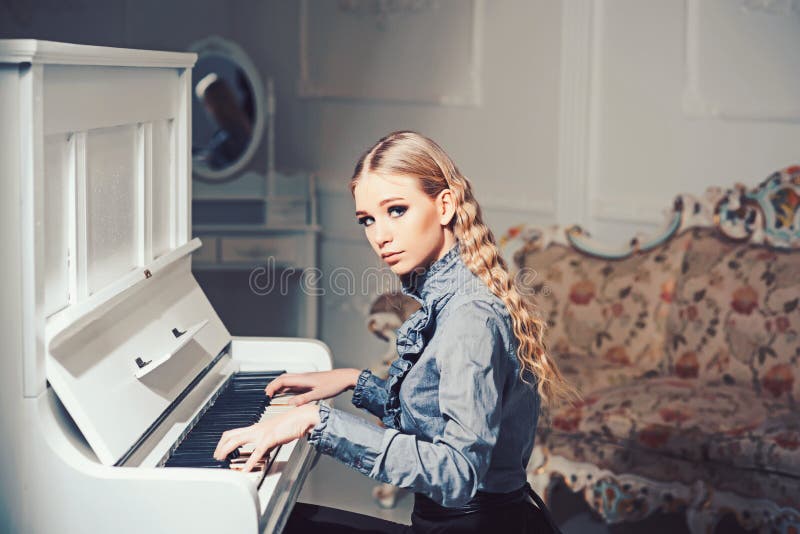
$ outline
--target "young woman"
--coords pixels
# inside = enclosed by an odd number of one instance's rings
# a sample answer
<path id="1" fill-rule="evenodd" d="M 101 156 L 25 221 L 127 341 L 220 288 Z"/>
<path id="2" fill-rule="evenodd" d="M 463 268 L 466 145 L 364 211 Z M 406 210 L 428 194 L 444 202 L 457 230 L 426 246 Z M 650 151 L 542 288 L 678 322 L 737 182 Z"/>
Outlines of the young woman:
<path id="1" fill-rule="evenodd" d="M 341 369 L 325 372 L 282 375 L 267 387 L 267 396 L 292 391 L 297 408 L 271 421 L 224 433 L 214 456 L 221 459 L 243 444 L 254 443 L 257 448 L 244 468 L 248 470 L 272 447 L 305 436 L 316 448 L 368 476 L 416 492 L 411 527 L 348 512 L 297 503 L 284 532 L 338 531 L 401 532 L 557 532 L 545 507 L 527 483 L 525 469 L 532 450 L 541 404 L 568 398 L 571 392 L 542 343 L 543 324 L 524 304 L 509 275 L 466 179 L 438 144 L 415 132 L 401 131 L 387 135 L 366 152 L 357 163 L 351 182 L 357 218 L 374 250 L 402 280 L 402 291 L 423 305 L 398 330 L 397 346 L 399 357 L 391 366 L 388 380 L 381 380 L 367 370 Z M 385 428 L 316 400 L 331 398 L 348 389 L 354 389 L 352 404 L 382 419 Z"/>

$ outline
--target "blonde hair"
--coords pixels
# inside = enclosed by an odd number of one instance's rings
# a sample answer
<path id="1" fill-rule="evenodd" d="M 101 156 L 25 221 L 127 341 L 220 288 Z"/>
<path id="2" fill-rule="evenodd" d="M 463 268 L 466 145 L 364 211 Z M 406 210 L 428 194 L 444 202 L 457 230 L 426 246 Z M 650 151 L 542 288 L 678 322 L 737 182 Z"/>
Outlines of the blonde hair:
<path id="1" fill-rule="evenodd" d="M 358 160 L 349 186 L 352 192 L 360 179 L 368 173 L 403 175 L 417 178 L 422 191 L 432 199 L 445 189 L 450 189 L 455 199 L 455 215 L 450 225 L 459 243 L 461 256 L 466 266 L 488 286 L 490 290 L 504 302 L 512 318 L 514 333 L 518 341 L 517 355 L 520 365 L 520 377 L 524 382 L 526 371 L 538 377 L 538 391 L 546 406 L 553 406 L 559 401 L 571 401 L 577 398 L 576 390 L 565 381 L 556 364 L 549 355 L 543 339 L 545 323 L 532 312 L 517 290 L 497 247 L 493 234 L 483 221 L 480 207 L 473 195 L 470 181 L 461 174 L 451 159 L 438 144 L 423 135 L 410 131 L 396 131 L 382 138 Z"/>

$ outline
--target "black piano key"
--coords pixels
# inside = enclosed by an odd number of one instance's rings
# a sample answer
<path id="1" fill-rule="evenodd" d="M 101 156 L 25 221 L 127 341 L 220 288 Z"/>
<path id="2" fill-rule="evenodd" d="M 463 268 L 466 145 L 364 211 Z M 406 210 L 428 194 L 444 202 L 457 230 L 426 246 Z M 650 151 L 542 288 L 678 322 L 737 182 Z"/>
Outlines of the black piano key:
<path id="1" fill-rule="evenodd" d="M 218 461 L 214 460 L 213 457 L 203 459 L 189 458 L 181 459 L 183 458 L 171 458 L 167 461 L 166 466 L 205 467 L 218 466 L 229 466 L 230 464 L 229 460 Z"/>

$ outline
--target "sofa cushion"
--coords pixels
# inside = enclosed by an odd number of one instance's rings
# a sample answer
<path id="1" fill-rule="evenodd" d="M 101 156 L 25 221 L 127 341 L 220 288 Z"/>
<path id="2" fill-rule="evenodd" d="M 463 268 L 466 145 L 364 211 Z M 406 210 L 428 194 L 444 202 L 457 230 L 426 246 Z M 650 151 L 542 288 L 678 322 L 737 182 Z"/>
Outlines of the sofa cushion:
<path id="1" fill-rule="evenodd" d="M 750 469 L 768 470 L 786 474 L 800 475 L 800 417 L 795 410 L 787 407 L 781 409 L 771 410 L 765 422 L 756 429 L 738 433 L 719 435 L 710 440 L 707 448 L 709 459 L 725 464 Z"/>
<path id="2" fill-rule="evenodd" d="M 797 372 L 800 348 L 800 254 L 796 251 L 786 252 L 748 244 L 740 244 L 722 237 L 713 229 L 697 228 L 692 231 L 675 289 L 667 326 L 665 351 L 667 372 L 679 378 L 700 378 L 706 381 L 720 381 L 752 389 L 778 404 L 789 404 L 800 399 L 800 377 Z"/>
<path id="3" fill-rule="evenodd" d="M 662 246 L 618 260 L 606 260 L 584 254 L 564 245 L 555 244 L 539 249 L 534 241 L 514 254 L 518 270 L 517 280 L 524 294 L 532 299 L 540 315 L 549 324 L 544 338 L 555 357 L 566 354 L 582 354 L 619 368 L 631 367 L 631 376 L 636 376 L 655 368 L 662 359 L 666 332 L 666 320 L 685 247 L 691 236 L 686 233 L 669 240 Z M 594 380 L 597 386 L 607 385 Z"/>
<path id="4" fill-rule="evenodd" d="M 800 478 L 764 471 L 756 471 L 711 461 L 699 463 L 666 455 L 657 450 L 628 447 L 606 441 L 599 437 L 557 432 L 545 432 L 539 441 L 551 455 L 563 457 L 573 462 L 590 464 L 613 474 L 631 474 L 651 480 L 670 483 L 676 482 L 689 486 L 700 480 L 716 491 L 726 491 L 753 498 L 770 500 L 781 506 L 796 507 L 800 490 Z M 564 476 L 570 483 L 570 472 L 556 473 Z M 553 464 L 547 463 L 544 468 L 552 469 Z"/>
<path id="5" fill-rule="evenodd" d="M 662 455 L 694 462 L 714 461 L 741 468 L 761 468 L 792 475 L 800 475 L 800 454 L 796 434 L 785 434 L 780 431 L 782 421 L 794 420 L 793 428 L 797 429 L 797 418 L 788 405 L 777 411 L 749 388 L 667 378 L 656 378 L 595 392 L 578 405 L 555 411 L 552 420 L 552 434 L 565 434 L 597 442 L 602 442 L 635 449 L 657 452 Z"/>

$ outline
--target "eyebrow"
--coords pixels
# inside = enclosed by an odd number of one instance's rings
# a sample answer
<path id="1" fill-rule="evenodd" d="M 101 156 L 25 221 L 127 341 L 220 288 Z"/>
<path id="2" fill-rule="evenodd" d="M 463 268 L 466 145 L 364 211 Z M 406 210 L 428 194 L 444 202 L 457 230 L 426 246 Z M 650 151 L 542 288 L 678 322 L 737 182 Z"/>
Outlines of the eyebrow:
<path id="1" fill-rule="evenodd" d="M 391 197 L 393 198 L 388 198 L 381 201 L 379 205 L 380 206 L 382 206 L 387 203 L 392 201 L 399 200 L 404 200 L 404 198 L 400 197 Z M 367 213 L 364 211 L 358 210 L 360 211 L 356 211 L 355 215 L 357 216 L 362 215 Z"/>

